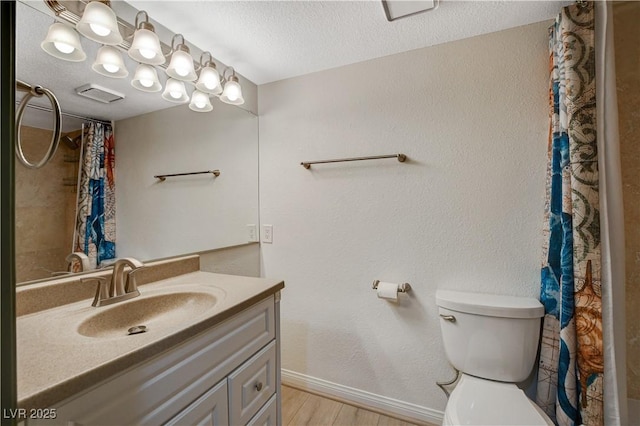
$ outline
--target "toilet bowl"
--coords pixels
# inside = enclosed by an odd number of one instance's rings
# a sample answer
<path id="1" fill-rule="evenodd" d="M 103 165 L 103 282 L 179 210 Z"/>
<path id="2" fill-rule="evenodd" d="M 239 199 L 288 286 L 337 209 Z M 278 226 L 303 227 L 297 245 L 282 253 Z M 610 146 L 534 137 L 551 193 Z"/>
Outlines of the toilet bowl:
<path id="1" fill-rule="evenodd" d="M 463 374 L 456 387 L 451 394 L 445 410 L 443 426 L 456 425 L 512 425 L 543 426 L 554 424 L 544 412 L 534 403 L 515 384 L 486 380 Z"/>
<path id="2" fill-rule="evenodd" d="M 528 378 L 535 364 L 540 334 L 540 322 L 545 310 L 537 299 L 530 298 L 439 290 L 435 293 L 439 311 L 442 335 L 446 355 L 450 362 L 462 375 L 450 396 L 445 411 L 443 425 L 554 425 L 549 417 L 515 385 Z"/>

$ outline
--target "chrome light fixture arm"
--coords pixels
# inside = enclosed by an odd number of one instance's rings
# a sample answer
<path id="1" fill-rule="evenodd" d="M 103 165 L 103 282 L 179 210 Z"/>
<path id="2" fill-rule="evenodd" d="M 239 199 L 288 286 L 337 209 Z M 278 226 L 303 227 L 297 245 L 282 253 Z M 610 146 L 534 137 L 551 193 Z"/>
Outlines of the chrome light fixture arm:
<path id="1" fill-rule="evenodd" d="M 169 60 L 172 55 L 172 54 L 178 50 L 183 50 L 183 45 L 186 50 L 189 53 L 190 50 L 186 43 L 184 36 L 180 33 L 173 35 L 169 52 L 165 54 L 165 58 Z M 176 45 L 176 38 L 180 37 L 181 41 L 181 42 Z"/>

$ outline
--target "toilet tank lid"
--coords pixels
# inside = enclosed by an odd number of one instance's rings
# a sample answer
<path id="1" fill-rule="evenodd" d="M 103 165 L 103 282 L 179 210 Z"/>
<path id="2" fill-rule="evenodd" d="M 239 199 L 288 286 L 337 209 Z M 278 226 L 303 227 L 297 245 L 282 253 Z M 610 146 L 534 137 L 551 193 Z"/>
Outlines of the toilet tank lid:
<path id="1" fill-rule="evenodd" d="M 446 290 L 436 290 L 436 302 L 438 306 L 458 312 L 497 317 L 516 318 L 538 318 L 544 316 L 544 307 L 539 301 L 533 298 L 478 293 L 474 293 Z"/>

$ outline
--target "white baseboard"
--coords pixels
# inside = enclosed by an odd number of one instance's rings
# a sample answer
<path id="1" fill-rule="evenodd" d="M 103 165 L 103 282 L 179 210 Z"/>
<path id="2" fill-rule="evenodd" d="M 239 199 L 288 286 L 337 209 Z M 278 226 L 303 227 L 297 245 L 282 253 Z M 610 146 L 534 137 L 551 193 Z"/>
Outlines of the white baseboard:
<path id="1" fill-rule="evenodd" d="M 364 391 L 295 372 L 290 370 L 282 369 L 281 374 L 282 383 L 286 385 L 335 398 L 341 401 L 375 411 L 397 416 L 404 419 L 417 421 L 423 423 L 427 423 L 442 424 L 444 413 L 440 411 L 410 403 Z"/>
<path id="2" fill-rule="evenodd" d="M 640 425 L 640 400 L 628 398 L 628 425 Z"/>

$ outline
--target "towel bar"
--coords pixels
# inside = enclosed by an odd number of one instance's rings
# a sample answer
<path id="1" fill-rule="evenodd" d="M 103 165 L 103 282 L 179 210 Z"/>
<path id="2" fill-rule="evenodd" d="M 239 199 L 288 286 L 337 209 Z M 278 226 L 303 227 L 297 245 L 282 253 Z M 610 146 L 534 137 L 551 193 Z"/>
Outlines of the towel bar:
<path id="1" fill-rule="evenodd" d="M 383 155 L 377 156 L 357 157 L 338 159 L 325 160 L 304 162 L 299 163 L 306 169 L 310 169 L 312 164 L 318 164 L 338 162 L 348 162 L 353 161 L 372 160 L 376 159 L 397 158 L 398 162 L 403 162 L 407 159 L 406 155 L 399 153 L 400 154 Z"/>
<path id="2" fill-rule="evenodd" d="M 204 174 L 208 174 L 210 173 L 217 177 L 221 174 L 219 170 L 207 170 L 209 171 L 191 172 L 183 173 L 169 174 L 159 175 L 155 175 L 154 178 L 159 179 L 161 182 L 166 180 L 167 177 L 173 177 L 191 175 Z"/>

